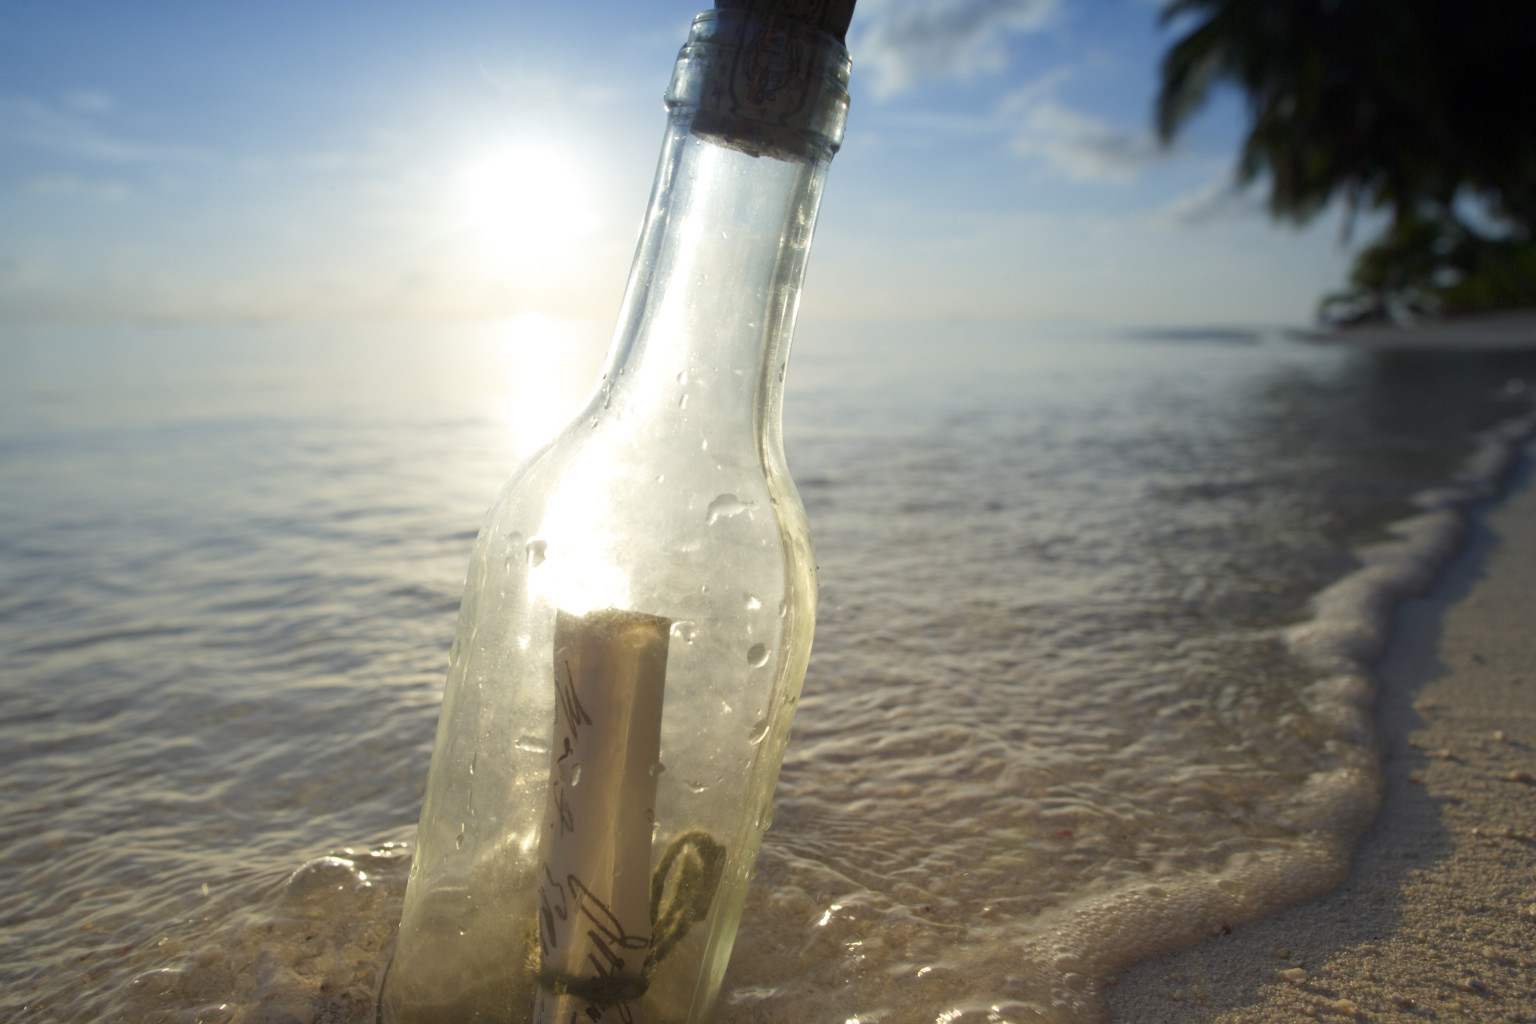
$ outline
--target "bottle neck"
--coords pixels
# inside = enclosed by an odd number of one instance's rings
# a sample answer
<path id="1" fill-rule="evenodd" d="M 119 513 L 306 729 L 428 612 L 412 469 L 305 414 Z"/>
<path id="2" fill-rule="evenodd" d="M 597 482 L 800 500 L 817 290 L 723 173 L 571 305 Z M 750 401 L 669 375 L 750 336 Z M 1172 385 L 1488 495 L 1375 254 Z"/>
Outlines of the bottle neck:
<path id="1" fill-rule="evenodd" d="M 700 14 L 680 55 L 667 98 L 669 119 L 656 178 L 611 351 L 601 397 L 603 405 L 637 415 L 669 418 L 680 431 L 700 430 L 706 445 L 712 432 L 751 428 L 760 442 L 777 445 L 785 366 L 816 216 L 828 167 L 840 140 L 847 103 L 847 53 L 832 37 L 772 19 L 731 10 Z"/>

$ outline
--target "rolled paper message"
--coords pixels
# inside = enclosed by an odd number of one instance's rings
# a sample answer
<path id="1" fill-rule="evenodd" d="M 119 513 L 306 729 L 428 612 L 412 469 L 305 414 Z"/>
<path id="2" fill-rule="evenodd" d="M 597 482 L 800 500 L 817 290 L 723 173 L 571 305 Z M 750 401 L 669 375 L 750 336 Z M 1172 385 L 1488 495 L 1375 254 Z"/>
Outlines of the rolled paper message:
<path id="1" fill-rule="evenodd" d="M 554 651 L 556 706 L 549 793 L 541 846 L 539 931 L 541 967 L 534 1017 L 535 1024 L 639 1024 L 645 960 L 651 944 L 650 895 L 651 853 L 665 673 L 671 619 L 611 609 L 580 615 L 557 612 Z"/>

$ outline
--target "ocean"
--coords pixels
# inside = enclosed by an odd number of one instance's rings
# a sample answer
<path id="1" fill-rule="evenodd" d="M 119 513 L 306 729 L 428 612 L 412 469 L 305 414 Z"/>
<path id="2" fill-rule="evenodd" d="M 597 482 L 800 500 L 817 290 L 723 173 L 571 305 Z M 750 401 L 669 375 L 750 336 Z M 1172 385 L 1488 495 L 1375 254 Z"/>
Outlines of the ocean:
<path id="1" fill-rule="evenodd" d="M 721 1023 L 1098 1022 L 1102 985 L 1132 960 L 1220 932 L 1335 885 L 1377 803 L 1369 667 L 1388 639 L 1391 606 L 1454 552 L 1467 506 L 1495 492 L 1517 436 L 1533 427 L 1536 357 L 1368 353 L 1264 331 L 1135 330 L 959 323 L 802 325 L 786 385 L 785 442 L 817 543 L 821 595 L 815 647 L 765 842 L 716 1017 Z M 480 517 L 515 464 L 576 409 L 600 371 L 606 327 L 526 317 L 497 325 L 0 327 L 0 1016 L 9 1021 L 367 1022 L 400 908 L 463 576 Z"/>

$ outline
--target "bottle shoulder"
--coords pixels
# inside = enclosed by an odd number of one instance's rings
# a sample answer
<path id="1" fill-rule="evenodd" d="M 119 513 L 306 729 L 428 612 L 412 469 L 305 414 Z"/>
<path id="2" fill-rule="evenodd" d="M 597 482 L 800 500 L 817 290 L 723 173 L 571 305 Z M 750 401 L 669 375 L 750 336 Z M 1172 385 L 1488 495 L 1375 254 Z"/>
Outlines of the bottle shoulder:
<path id="1" fill-rule="evenodd" d="M 544 543 L 549 550 L 584 547 L 627 551 L 627 556 L 691 566 L 693 571 L 715 571 L 711 566 L 722 565 L 744 571 L 746 562 L 780 563 L 793 556 L 791 539 L 806 532 L 800 499 L 779 458 L 766 459 L 751 439 L 726 448 L 706 436 L 623 431 L 600 421 L 596 427 L 580 419 L 519 465 L 501 490 L 481 529 L 481 548 L 498 548 L 515 540 Z"/>
<path id="2" fill-rule="evenodd" d="M 710 512 L 722 495 L 733 495 L 766 508 L 800 508 L 799 496 L 787 471 L 782 450 L 774 450 L 748 432 L 727 433 L 675 427 L 636 427 L 625 429 L 624 424 L 594 423 L 581 417 L 518 465 L 496 498 L 493 515 L 521 508 L 533 511 L 553 499 L 572 500 L 576 494 L 591 502 L 642 501 L 644 507 L 684 519 L 694 513 L 718 521 L 723 502 Z"/>

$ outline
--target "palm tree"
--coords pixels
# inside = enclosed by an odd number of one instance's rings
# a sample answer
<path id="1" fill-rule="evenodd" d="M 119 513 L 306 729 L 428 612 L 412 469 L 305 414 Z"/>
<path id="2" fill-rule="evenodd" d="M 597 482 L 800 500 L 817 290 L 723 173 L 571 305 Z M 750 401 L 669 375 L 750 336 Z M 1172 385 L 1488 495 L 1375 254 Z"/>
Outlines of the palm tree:
<path id="1" fill-rule="evenodd" d="M 1383 209 L 1392 219 L 1381 242 L 1360 254 L 1372 266 L 1357 265 L 1355 275 L 1432 296 L 1470 271 L 1424 257 L 1489 242 L 1530 247 L 1536 223 L 1536 118 L 1528 112 L 1536 81 L 1536 2 L 1521 0 L 1169 0 L 1162 18 L 1182 33 L 1164 57 L 1155 119 L 1162 139 L 1170 141 L 1219 84 L 1236 85 L 1247 97 L 1251 122 L 1236 165 L 1239 181 L 1267 178 L 1272 216 L 1303 223 L 1336 198 L 1343 198 L 1352 214 L 1362 208 Z M 1536 277 L 1524 285 L 1495 289 L 1504 301 L 1536 302 Z M 1480 232 L 1468 220 L 1473 209 L 1486 224 Z"/>

